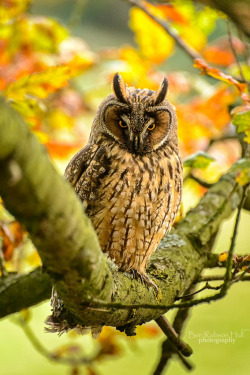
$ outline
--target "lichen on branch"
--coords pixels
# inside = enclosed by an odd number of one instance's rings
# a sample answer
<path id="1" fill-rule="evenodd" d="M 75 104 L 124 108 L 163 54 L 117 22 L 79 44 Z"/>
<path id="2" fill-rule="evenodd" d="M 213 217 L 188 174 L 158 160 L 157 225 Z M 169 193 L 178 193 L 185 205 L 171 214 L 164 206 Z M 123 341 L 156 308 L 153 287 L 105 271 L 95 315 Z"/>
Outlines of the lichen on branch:
<path id="1" fill-rule="evenodd" d="M 96 235 L 90 221 L 84 213 L 80 202 L 72 189 L 55 170 L 44 149 L 32 134 L 21 117 L 3 101 L 0 101 L 0 193 L 7 208 L 19 221 L 25 225 L 42 259 L 44 275 L 48 275 L 70 313 L 74 316 L 76 323 L 87 326 L 110 325 L 122 329 L 128 325 L 141 324 L 156 318 L 167 310 L 161 309 L 99 309 L 90 304 L 95 298 L 110 303 L 170 305 L 189 288 L 205 266 L 216 234 L 224 218 L 228 217 L 238 207 L 242 194 L 242 187 L 237 184 L 232 173 L 225 175 L 212 187 L 195 208 L 191 210 L 169 235 L 163 239 L 158 249 L 151 259 L 147 272 L 160 288 L 160 293 L 157 297 L 152 288 L 148 289 L 138 281 L 132 279 L 130 275 L 118 271 L 100 250 Z M 3 316 L 12 312 L 7 309 L 8 298 L 6 293 L 5 304 L 1 306 Z M 45 293 L 40 295 L 41 300 L 49 297 Z"/>

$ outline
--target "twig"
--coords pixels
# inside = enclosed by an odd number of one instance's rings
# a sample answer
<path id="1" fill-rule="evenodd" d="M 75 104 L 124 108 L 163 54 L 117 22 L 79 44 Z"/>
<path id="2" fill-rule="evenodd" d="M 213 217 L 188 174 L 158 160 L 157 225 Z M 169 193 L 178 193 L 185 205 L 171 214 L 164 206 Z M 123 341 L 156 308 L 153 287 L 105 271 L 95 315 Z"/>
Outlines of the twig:
<path id="1" fill-rule="evenodd" d="M 249 91 L 250 89 L 250 83 L 245 79 L 241 65 L 234 45 L 231 31 L 230 26 L 229 20 L 227 20 L 227 29 L 230 46 L 233 54 L 236 60 L 238 67 L 242 82 L 247 84 Z"/>
<path id="2" fill-rule="evenodd" d="M 83 12 L 88 0 L 76 0 L 75 3 L 74 7 L 69 19 L 68 24 L 69 27 L 75 27 L 80 23 Z"/>
<path id="3" fill-rule="evenodd" d="M 196 283 L 204 282 L 207 281 L 219 281 L 224 280 L 224 275 L 208 275 L 206 276 L 201 276 L 197 279 Z M 247 276 L 235 278 L 236 279 L 231 281 L 233 282 L 242 281 L 250 281 L 250 275 L 248 276 Z M 242 276 L 242 275 L 243 274 L 239 275 Z"/>
<path id="4" fill-rule="evenodd" d="M 233 266 L 233 254 L 235 246 L 238 229 L 241 213 L 242 208 L 245 200 L 246 198 L 246 194 L 248 187 L 249 186 L 244 186 L 243 191 L 242 198 L 238 209 L 233 233 L 231 241 L 230 250 L 229 248 L 228 255 L 226 269 L 225 275 L 224 282 L 221 289 L 221 292 L 223 296 L 225 295 L 228 288 L 230 284 L 231 274 Z"/>
<path id="5" fill-rule="evenodd" d="M 95 360 L 96 356 L 96 355 L 92 358 L 88 358 L 84 357 L 76 358 L 62 357 L 58 356 L 58 354 L 48 351 L 41 343 L 37 338 L 32 330 L 25 320 L 19 317 L 11 320 L 14 323 L 20 326 L 23 330 L 25 334 L 33 346 L 38 352 L 49 360 L 54 361 L 58 363 L 62 363 L 70 365 L 78 365 L 82 364 L 89 365 Z"/>
<path id="6" fill-rule="evenodd" d="M 193 351 L 191 347 L 181 339 L 173 327 L 164 315 L 161 315 L 159 318 L 155 319 L 156 322 L 171 342 L 180 352 L 183 356 L 188 357 L 193 353 Z"/>
<path id="7" fill-rule="evenodd" d="M 222 142 L 227 140 L 238 139 L 237 135 L 235 134 L 226 134 L 220 137 L 214 138 L 210 138 L 208 146 L 206 150 L 211 147 L 211 145 L 217 142 Z"/>
<path id="8" fill-rule="evenodd" d="M 210 253 L 209 255 L 208 253 L 208 258 L 204 268 L 224 268 L 226 266 L 226 262 L 221 262 L 219 259 L 220 254 L 218 254 Z M 240 258 L 244 258 L 249 254 L 241 255 L 237 254 L 237 257 Z"/>
<path id="9" fill-rule="evenodd" d="M 191 47 L 183 40 L 180 37 L 175 29 L 173 29 L 167 21 L 161 19 L 154 15 L 150 12 L 148 10 L 143 4 L 136 0 L 124 0 L 133 6 L 135 6 L 139 8 L 158 24 L 163 27 L 168 34 L 173 38 L 178 46 L 187 53 L 187 54 L 192 60 L 197 59 L 202 59 L 201 55 Z"/>
<path id="10" fill-rule="evenodd" d="M 176 300 L 179 300 L 184 298 L 188 298 L 197 294 L 205 290 L 218 290 L 220 289 L 222 285 L 214 287 L 212 286 L 207 282 L 206 283 L 201 289 L 200 287 L 200 289 L 189 294 L 186 294 L 180 297 L 176 297 Z"/>
<path id="11" fill-rule="evenodd" d="M 163 342 L 162 346 L 162 350 L 161 357 L 153 375 L 161 375 L 166 368 L 167 365 L 173 354 L 177 354 L 179 358 L 187 370 L 191 370 L 193 367 L 191 363 L 185 359 L 175 347 L 174 347 L 169 339 L 167 339 Z M 182 331 L 184 327 L 184 324 L 188 317 L 190 309 L 186 308 L 187 309 L 179 309 L 176 314 L 173 324 L 173 327 L 180 337 Z M 189 288 L 189 293 L 191 294 L 194 289 L 194 285 Z M 188 298 L 192 299 L 192 296 Z"/>
<path id="12" fill-rule="evenodd" d="M 243 51 L 246 64 L 249 65 L 250 53 L 250 48 L 249 44 L 246 39 L 245 36 L 245 35 L 240 28 L 237 28 L 239 39 L 243 42 L 245 47 L 244 51 Z"/>
<path id="13" fill-rule="evenodd" d="M 0 267 L 1 277 L 6 277 L 8 276 L 8 272 L 6 270 L 5 265 L 5 261 L 3 251 L 3 239 L 4 238 L 0 237 Z"/>
<path id="14" fill-rule="evenodd" d="M 209 183 L 192 174 L 191 172 L 188 177 L 190 178 L 202 186 L 206 188 L 210 188 L 214 185 L 213 183 Z"/>
<path id="15" fill-rule="evenodd" d="M 153 375 L 160 375 L 166 367 L 167 366 L 167 362 L 171 359 L 173 354 L 176 354 L 183 364 L 188 371 L 192 370 L 193 368 L 192 364 L 184 357 L 181 354 L 175 347 L 168 338 L 163 342 L 162 347 L 162 354 L 161 358 Z"/>
<path id="16" fill-rule="evenodd" d="M 232 281 L 234 283 L 239 281 L 243 281 L 250 280 L 250 276 L 245 276 L 245 275 L 250 269 L 250 264 L 243 272 L 242 274 L 241 274 Z"/>

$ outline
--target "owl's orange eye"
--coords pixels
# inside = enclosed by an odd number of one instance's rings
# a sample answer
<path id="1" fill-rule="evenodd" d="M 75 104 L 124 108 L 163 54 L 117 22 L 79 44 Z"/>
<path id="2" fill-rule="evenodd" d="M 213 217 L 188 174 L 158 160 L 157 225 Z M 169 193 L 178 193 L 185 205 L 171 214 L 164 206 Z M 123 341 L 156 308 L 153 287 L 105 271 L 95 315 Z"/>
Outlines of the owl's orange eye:
<path id="1" fill-rule="evenodd" d="M 122 120 L 119 120 L 119 126 L 123 128 L 127 128 L 127 124 Z"/>
<path id="2" fill-rule="evenodd" d="M 148 127 L 148 131 L 149 129 L 150 131 L 154 130 L 156 126 L 154 122 L 153 124 L 152 124 Z"/>

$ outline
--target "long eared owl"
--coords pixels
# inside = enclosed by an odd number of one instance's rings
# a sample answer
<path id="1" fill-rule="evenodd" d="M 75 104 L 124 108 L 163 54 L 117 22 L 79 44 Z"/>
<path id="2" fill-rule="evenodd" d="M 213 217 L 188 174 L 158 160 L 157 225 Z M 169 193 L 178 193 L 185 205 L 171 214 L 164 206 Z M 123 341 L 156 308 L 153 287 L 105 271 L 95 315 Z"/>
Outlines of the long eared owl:
<path id="1" fill-rule="evenodd" d="M 125 85 L 120 74 L 115 74 L 113 81 L 113 94 L 107 97 L 100 105 L 93 123 L 89 140 L 87 145 L 75 155 L 66 168 L 65 177 L 74 187 L 77 194 L 83 203 L 97 233 L 102 251 L 106 253 L 117 265 L 120 270 L 131 272 L 136 276 L 150 283 L 146 273 L 147 262 L 166 232 L 170 230 L 180 206 L 182 190 L 182 165 L 179 154 L 177 135 L 177 121 L 175 109 L 166 98 L 168 83 L 164 77 L 158 90 L 136 89 Z"/>

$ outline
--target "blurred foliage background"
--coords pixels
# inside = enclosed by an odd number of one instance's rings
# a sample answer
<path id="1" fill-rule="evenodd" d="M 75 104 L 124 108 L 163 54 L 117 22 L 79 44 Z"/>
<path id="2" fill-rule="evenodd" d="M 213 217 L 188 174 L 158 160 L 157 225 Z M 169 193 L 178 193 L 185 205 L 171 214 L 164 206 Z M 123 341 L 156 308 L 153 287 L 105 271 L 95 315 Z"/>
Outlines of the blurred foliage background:
<path id="1" fill-rule="evenodd" d="M 167 75 L 169 82 L 169 99 L 177 107 L 179 127 L 179 138 L 182 157 L 186 159 L 184 196 L 181 217 L 197 203 L 206 190 L 191 175 L 212 184 L 241 156 L 241 148 L 236 136 L 236 128 L 232 123 L 232 109 L 238 131 L 245 131 L 245 140 L 250 141 L 249 111 L 246 81 L 250 79 L 246 44 L 223 14 L 209 8 L 196 5 L 189 1 L 179 0 L 157 4 L 144 3 L 145 7 L 154 15 L 169 22 L 189 48 L 196 50 L 203 60 L 194 62 L 187 52 L 179 48 L 173 38 L 141 10 L 130 6 L 127 1 L 69 0 L 5 0 L 0 2 L 0 89 L 15 109 L 21 113 L 39 139 L 44 144 L 59 172 L 62 173 L 70 157 L 86 143 L 95 111 L 103 98 L 110 93 L 110 84 L 113 74 L 119 70 L 127 84 L 142 88 L 157 89 L 163 76 Z M 139 327 L 135 338 L 129 338 L 109 327 L 105 328 L 97 341 L 88 336 L 77 336 L 73 331 L 60 337 L 44 332 L 44 321 L 50 310 L 49 301 L 1 322 L 1 355 L 0 374 L 15 375 L 22 373 L 43 374 L 129 374 L 134 375 L 151 374 L 157 362 L 163 336 L 157 327 L 152 323 Z M 248 285 L 241 283 L 231 288 L 228 296 L 219 302 L 194 308 L 184 338 L 194 349 L 193 361 L 195 365 L 194 374 L 220 373 L 245 375 L 249 368 L 250 326 L 249 322 L 250 302 L 246 297 Z M 40 264 L 40 259 L 24 230 L 0 204 L 0 228 L 7 271 L 24 272 L 31 270 Z M 100 350 L 99 360 L 92 367 L 70 366 L 45 359 L 43 355 L 59 359 L 69 355 L 75 357 Z M 236 250 L 239 254 L 249 253 L 249 214 L 245 211 L 242 215 Z M 215 244 L 215 251 L 220 253 L 229 249 L 234 217 L 222 225 L 221 232 Z M 200 342 L 197 335 L 217 337 L 224 334 L 236 340 L 232 342 Z M 22 327 L 32 326 L 33 331 L 48 353 L 44 351 L 34 339 L 28 340 Z M 178 362 L 172 362 L 170 368 L 170 374 L 181 374 L 185 371 Z M 243 185 L 249 178 L 249 170 L 241 173 L 238 178 Z M 234 53 L 240 61 L 240 68 Z"/>

